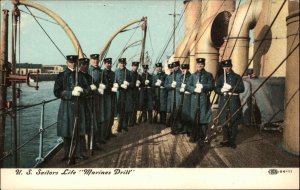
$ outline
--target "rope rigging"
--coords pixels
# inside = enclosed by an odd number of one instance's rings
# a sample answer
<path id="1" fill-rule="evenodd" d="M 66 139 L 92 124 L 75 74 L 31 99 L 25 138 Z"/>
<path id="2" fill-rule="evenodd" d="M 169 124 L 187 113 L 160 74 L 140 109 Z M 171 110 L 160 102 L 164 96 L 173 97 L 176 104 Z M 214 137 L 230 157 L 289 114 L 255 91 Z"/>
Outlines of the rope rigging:
<path id="1" fill-rule="evenodd" d="M 138 26 L 137 26 L 132 29 L 136 29 L 134 31 L 126 43 L 118 56 L 115 60 L 112 65 L 112 69 L 115 64 L 116 66 L 117 68 L 117 64 L 116 64 L 118 60 L 123 54 L 132 44 L 131 43 L 128 47 L 128 44 L 134 35 L 137 30 L 141 25 L 139 22 Z M 106 52 L 105 52 L 106 54 L 104 55 L 106 55 L 108 51 L 110 49 L 108 48 Z M 127 31 L 129 31 L 128 29 Z"/>
<path id="2" fill-rule="evenodd" d="M 178 21 L 174 27 L 176 28 L 172 31 L 172 32 L 163 49 L 161 54 L 160 55 L 156 60 L 156 63 L 160 61 L 164 54 L 167 48 L 168 47 L 171 40 L 174 34 L 174 33 L 179 25 L 180 22 L 187 8 L 187 5 L 181 14 L 179 21 Z"/>
<path id="3" fill-rule="evenodd" d="M 50 36 L 42 26 L 37 19 L 32 13 L 29 8 L 25 5 L 24 5 L 30 13 L 31 15 L 35 20 L 41 28 L 52 43 L 64 58 L 65 59 L 67 58 L 65 56 L 56 44 L 52 39 Z"/>
<path id="4" fill-rule="evenodd" d="M 60 25 L 57 23 L 44 18 L 31 14 L 25 11 L 20 9 L 20 12 L 22 12 L 26 14 L 30 15 L 37 18 L 41 20 L 43 20 L 50 23 L 57 25 Z"/>

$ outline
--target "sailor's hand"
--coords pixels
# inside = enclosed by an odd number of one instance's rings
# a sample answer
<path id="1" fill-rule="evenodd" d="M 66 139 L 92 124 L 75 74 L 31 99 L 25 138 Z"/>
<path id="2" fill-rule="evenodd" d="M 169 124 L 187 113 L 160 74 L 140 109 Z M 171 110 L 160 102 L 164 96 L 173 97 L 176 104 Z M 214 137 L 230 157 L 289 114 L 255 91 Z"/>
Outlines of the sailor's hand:
<path id="1" fill-rule="evenodd" d="M 228 90 L 232 89 L 232 86 L 230 84 L 226 83 L 224 83 L 223 88 L 228 89 Z"/>
<path id="2" fill-rule="evenodd" d="M 203 92 L 202 91 L 202 88 L 196 87 L 194 91 L 194 92 L 199 93 Z"/>
<path id="3" fill-rule="evenodd" d="M 118 88 L 113 87 L 111 90 L 113 92 L 117 92 Z"/>
<path id="4" fill-rule="evenodd" d="M 104 94 L 104 89 L 103 89 L 99 87 L 98 90 L 99 94 L 103 94 L 102 95 Z"/>
<path id="5" fill-rule="evenodd" d="M 160 86 L 160 83 L 157 81 L 155 84 L 155 86 Z"/>
<path id="6" fill-rule="evenodd" d="M 180 90 L 180 92 L 184 92 L 185 90 L 185 89 L 181 87 Z"/>
<path id="7" fill-rule="evenodd" d="M 186 84 L 182 83 L 181 86 L 181 88 L 185 88 L 186 86 Z"/>
<path id="8" fill-rule="evenodd" d="M 129 82 L 127 81 L 125 81 L 122 83 L 128 86 L 129 84 Z"/>
<path id="9" fill-rule="evenodd" d="M 74 89 L 72 92 L 72 96 L 76 96 L 76 97 L 80 96 L 80 92 Z"/>
<path id="10" fill-rule="evenodd" d="M 93 91 L 97 89 L 97 87 L 93 84 L 91 85 L 90 86 L 91 90 Z"/>
<path id="11" fill-rule="evenodd" d="M 127 89 L 128 86 L 125 84 L 121 84 L 121 88 L 126 89 Z"/>
<path id="12" fill-rule="evenodd" d="M 177 81 L 173 81 L 171 85 L 172 88 L 175 88 L 177 83 L 175 82 Z"/>
<path id="13" fill-rule="evenodd" d="M 139 87 L 141 83 L 138 79 L 136 82 L 136 87 Z"/>
<path id="14" fill-rule="evenodd" d="M 149 80 L 145 80 L 145 85 L 147 85 L 151 82 Z"/>
<path id="15" fill-rule="evenodd" d="M 197 83 L 196 86 L 196 88 L 201 88 L 202 90 L 203 86 L 201 83 Z"/>
<path id="16" fill-rule="evenodd" d="M 80 92 L 84 92 L 83 91 L 82 87 L 78 86 L 75 86 L 73 90 Z"/>
<path id="17" fill-rule="evenodd" d="M 115 88 L 119 88 L 119 87 L 118 83 L 114 83 L 113 86 Z"/>
<path id="18" fill-rule="evenodd" d="M 228 89 L 223 87 L 221 90 L 222 93 L 227 92 L 230 90 Z"/>
<path id="19" fill-rule="evenodd" d="M 99 83 L 99 88 L 104 89 L 102 90 L 106 89 L 106 85 L 102 83 L 100 85 Z"/>

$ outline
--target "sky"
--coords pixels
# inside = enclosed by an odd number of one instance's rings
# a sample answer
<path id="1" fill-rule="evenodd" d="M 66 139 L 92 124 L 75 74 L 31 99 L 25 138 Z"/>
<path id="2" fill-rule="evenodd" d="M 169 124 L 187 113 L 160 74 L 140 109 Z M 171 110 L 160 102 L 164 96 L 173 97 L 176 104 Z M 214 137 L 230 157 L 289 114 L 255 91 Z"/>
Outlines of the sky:
<path id="1" fill-rule="evenodd" d="M 171 34 L 173 29 L 173 16 L 168 15 L 174 12 L 174 0 L 145 0 L 141 1 L 123 0 L 102 0 L 98 1 L 68 0 L 61 1 L 55 0 L 42 0 L 38 1 L 34 0 L 33 2 L 41 5 L 51 10 L 60 16 L 69 26 L 73 31 L 80 43 L 84 53 L 89 57 L 90 54 L 99 53 L 112 34 L 122 26 L 135 20 L 140 19 L 144 16 L 148 16 L 148 33 L 146 41 L 146 50 L 152 62 L 156 62 L 159 57 Z M 52 64 L 65 64 L 65 59 L 52 43 L 31 15 L 24 13 L 25 12 L 30 13 L 24 5 L 19 6 L 21 12 L 20 47 L 20 57 L 17 53 L 17 62 L 24 63 L 32 63 L 37 64 L 41 63 L 45 65 Z M 30 11 L 35 15 L 44 19 L 37 19 L 63 53 L 64 55 L 77 54 L 70 40 L 63 30 L 59 25 L 43 20 L 46 19 L 53 22 L 52 18 L 45 14 L 35 9 L 29 7 Z M 126 45 L 142 39 L 143 33 L 140 27 L 136 30 L 132 30 L 120 34 L 114 39 L 106 57 L 112 57 L 114 61 Z M 130 63 L 133 61 L 138 61 L 141 50 L 141 46 L 135 46 L 125 51 L 124 55 Z M 179 44 L 184 32 L 184 18 L 179 22 L 181 16 L 177 16 L 178 28 L 176 32 L 176 44 Z M 12 2 L 8 0 L 1 1 L 1 9 L 7 9 L 12 13 Z M 176 0 L 176 13 L 182 14 L 184 10 L 183 0 Z M 162 59 L 173 53 L 171 40 L 166 52 Z M 9 61 L 11 60 L 11 44 L 9 41 Z M 11 29 L 11 13 L 9 19 L 9 28 Z M 11 41 L 11 31 L 8 40 Z M 128 27 L 133 28 L 139 24 Z"/>

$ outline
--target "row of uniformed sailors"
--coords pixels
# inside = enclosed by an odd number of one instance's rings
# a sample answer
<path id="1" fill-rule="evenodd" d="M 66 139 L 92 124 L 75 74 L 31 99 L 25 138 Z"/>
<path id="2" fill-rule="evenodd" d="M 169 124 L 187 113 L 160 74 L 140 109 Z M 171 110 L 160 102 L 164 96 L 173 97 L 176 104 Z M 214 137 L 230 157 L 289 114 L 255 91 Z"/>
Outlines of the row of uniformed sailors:
<path id="1" fill-rule="evenodd" d="M 99 68 L 99 54 L 91 54 L 90 59 L 86 58 L 79 59 L 79 65 L 78 82 L 75 81 L 75 67 L 78 57 L 73 55 L 67 57 L 67 69 L 63 72 L 59 74 L 55 82 L 54 91 L 55 96 L 61 98 L 61 102 L 58 114 L 58 119 L 57 134 L 64 138 L 64 148 L 65 152 L 63 160 L 68 159 L 74 121 L 74 108 L 76 104 L 75 97 L 79 97 L 80 104 L 79 108 L 81 144 L 84 144 L 84 135 L 88 135 L 90 139 L 86 142 L 91 142 L 94 149 L 100 148 L 96 146 L 115 136 L 112 132 L 113 118 L 117 113 L 119 125 L 117 131 L 128 131 L 128 127 L 137 124 L 137 120 L 144 122 L 148 120 L 151 124 L 153 120 L 157 121 L 157 113 L 159 113 L 160 123 L 170 125 L 169 121 L 177 118 L 172 118 L 171 113 L 175 113 L 181 104 L 182 108 L 182 113 L 179 120 L 176 120 L 176 126 L 175 133 L 186 133 L 190 135 L 197 107 L 200 108 L 199 140 L 203 141 L 206 135 L 207 125 L 211 122 L 212 118 L 211 106 L 209 96 L 212 90 L 220 95 L 219 107 L 222 107 L 224 103 L 224 93 L 229 92 L 235 95 L 244 91 L 244 87 L 242 82 L 237 88 L 233 88 L 237 83 L 239 76 L 231 70 L 232 64 L 230 59 L 222 62 L 224 68 L 229 68 L 225 78 L 223 74 L 217 81 L 216 88 L 212 74 L 205 70 L 205 58 L 200 58 L 196 59 L 196 73 L 190 74 L 188 64 L 182 64 L 180 69 L 180 63 L 177 61 L 167 65 L 170 71 L 169 75 L 165 74 L 160 63 L 155 63 L 156 71 L 153 75 L 148 72 L 148 65 L 143 65 L 143 74 L 137 72 L 139 62 L 133 62 L 131 72 L 126 67 L 126 58 L 120 58 L 118 68 L 114 73 L 111 69 L 112 59 L 108 58 L 104 59 L 104 69 Z M 221 145 L 235 148 L 236 128 L 241 116 L 237 113 L 231 122 L 232 130 L 224 130 L 224 140 Z M 233 96 L 232 100 L 230 104 L 231 108 L 230 112 L 234 113 L 240 103 L 238 96 Z M 83 145 L 77 147 L 77 158 L 84 159 L 85 157 L 82 153 Z M 226 114 L 222 114 L 220 118 L 220 123 L 224 122 Z M 137 118 L 137 111 L 141 111 L 141 115 Z M 95 131 L 91 137 L 92 128 Z"/>

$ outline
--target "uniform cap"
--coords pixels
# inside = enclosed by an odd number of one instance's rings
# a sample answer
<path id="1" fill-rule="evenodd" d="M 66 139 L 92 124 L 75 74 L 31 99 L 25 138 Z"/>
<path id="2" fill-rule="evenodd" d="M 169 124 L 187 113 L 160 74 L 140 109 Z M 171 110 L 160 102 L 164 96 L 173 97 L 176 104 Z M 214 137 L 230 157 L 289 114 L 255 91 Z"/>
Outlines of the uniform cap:
<path id="1" fill-rule="evenodd" d="M 198 58 L 197 57 L 196 62 L 199 63 L 205 64 L 206 59 L 204 58 Z"/>
<path id="2" fill-rule="evenodd" d="M 148 69 L 150 67 L 147 65 L 143 65 L 143 69 Z"/>
<path id="3" fill-rule="evenodd" d="M 99 54 L 91 54 L 90 57 L 92 59 L 99 59 Z"/>
<path id="4" fill-rule="evenodd" d="M 232 60 L 230 59 L 222 61 L 221 62 L 222 67 L 232 67 Z"/>
<path id="5" fill-rule="evenodd" d="M 174 61 L 173 63 L 175 67 L 178 66 L 180 66 L 180 62 L 178 61 Z"/>
<path id="6" fill-rule="evenodd" d="M 68 62 L 73 63 L 77 62 L 78 58 L 78 56 L 76 55 L 67 55 L 66 58 Z"/>
<path id="7" fill-rule="evenodd" d="M 86 58 L 81 58 L 78 60 L 80 65 L 89 65 L 90 59 Z"/>
<path id="8" fill-rule="evenodd" d="M 189 64 L 181 64 L 181 69 L 189 69 Z"/>
<path id="9" fill-rule="evenodd" d="M 105 58 L 104 61 L 104 63 L 110 63 L 111 65 L 112 61 L 112 58 Z"/>
<path id="10" fill-rule="evenodd" d="M 126 58 L 120 58 L 118 59 L 119 63 L 127 64 L 126 63 Z"/>
<path id="11" fill-rule="evenodd" d="M 169 69 L 174 68 L 174 64 L 173 63 L 169 63 L 171 64 L 168 64 L 168 67 Z"/>
<path id="12" fill-rule="evenodd" d="M 162 67 L 162 63 L 158 62 L 160 63 L 156 63 L 155 66 L 158 67 Z"/>
<path id="13" fill-rule="evenodd" d="M 139 66 L 139 63 L 141 62 L 132 62 L 132 66 Z"/>

